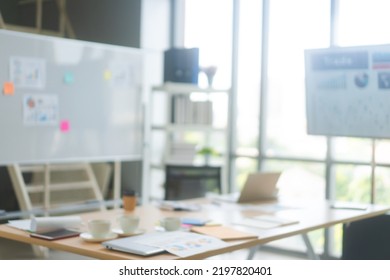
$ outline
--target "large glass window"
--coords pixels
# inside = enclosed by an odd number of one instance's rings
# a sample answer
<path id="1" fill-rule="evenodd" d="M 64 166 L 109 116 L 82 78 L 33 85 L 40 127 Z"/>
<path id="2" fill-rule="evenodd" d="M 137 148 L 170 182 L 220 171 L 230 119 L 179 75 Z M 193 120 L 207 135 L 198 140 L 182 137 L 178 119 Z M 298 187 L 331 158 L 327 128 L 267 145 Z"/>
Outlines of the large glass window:
<path id="1" fill-rule="evenodd" d="M 387 15 L 390 4 L 382 0 L 340 0 L 336 1 L 324 0 L 268 0 L 268 9 L 269 25 L 267 26 L 268 42 L 262 42 L 262 25 L 263 1 L 255 0 L 238 0 L 240 9 L 238 27 L 239 32 L 237 76 L 233 78 L 237 85 L 237 111 L 234 119 L 237 129 L 234 151 L 229 151 L 233 156 L 236 177 L 233 183 L 238 190 L 245 180 L 247 173 L 255 171 L 259 165 L 264 170 L 283 170 L 285 180 L 281 182 L 281 194 L 310 198 L 324 198 L 327 191 L 337 200 L 364 202 L 371 202 L 371 183 L 375 182 L 375 192 L 376 202 L 390 204 L 390 141 L 343 137 L 332 137 L 328 142 L 326 137 L 307 135 L 306 128 L 304 57 L 304 49 L 325 48 L 329 46 L 332 35 L 337 45 L 344 46 L 379 44 L 390 44 L 390 34 L 388 30 L 390 19 Z M 229 87 L 231 83 L 232 9 L 233 0 L 185 0 L 185 47 L 200 47 L 201 65 L 217 65 L 216 86 Z M 339 256 L 341 252 L 342 226 L 335 226 L 330 231 L 329 242 L 325 242 L 325 231 L 317 231 L 310 236 L 318 252 L 322 252 L 324 244 L 330 244 L 329 252 L 335 256 Z M 337 19 L 331 17 L 331 3 L 335 3 Z M 265 46 L 268 54 L 264 63 L 261 58 L 262 50 Z M 335 33 L 331 34 L 331 21 L 336 24 Z M 261 92 L 260 83 L 266 83 L 265 91 Z M 372 169 L 372 159 L 375 159 L 376 169 Z M 264 67 L 266 73 L 261 73 L 262 63 Z M 265 118 L 260 120 L 260 113 Z M 260 105 L 260 100 L 266 103 Z M 260 112 L 260 107 L 266 111 Z"/>
<path id="2" fill-rule="evenodd" d="M 325 138 L 316 136 L 308 136 L 306 132 L 304 69 L 304 50 L 311 48 L 329 47 L 330 6 L 328 0 L 319 1 L 301 0 L 296 1 L 272 0 L 270 4 L 269 42 L 268 74 L 268 90 L 265 94 L 267 97 L 265 125 L 266 132 L 265 141 L 265 152 L 267 156 L 286 156 L 325 159 Z"/>
<path id="3" fill-rule="evenodd" d="M 332 142 L 333 150 L 333 157 L 335 160 L 346 161 L 364 162 L 369 163 L 372 157 L 372 140 L 370 139 L 355 138 L 339 137 L 334 137 Z"/>
<path id="4" fill-rule="evenodd" d="M 373 149 L 374 144 L 376 148 L 376 163 L 390 163 L 387 156 L 389 149 L 389 141 L 383 140 L 374 142 L 370 139 L 352 138 L 337 137 L 332 139 L 332 146 L 333 158 L 339 162 L 349 162 L 349 164 L 334 164 L 332 168 L 334 176 L 334 182 L 330 182 L 334 190 L 335 198 L 339 200 L 367 203 L 371 201 L 372 176 L 375 176 L 374 182 L 375 186 L 375 203 L 390 203 L 389 192 L 386 182 L 389 180 L 388 168 L 382 167 L 376 167 L 374 172 L 372 171 Z M 390 35 L 387 29 L 390 19 L 386 14 L 390 5 L 387 1 L 375 0 L 371 1 L 337 0 L 338 11 L 336 41 L 335 43 L 340 46 L 355 46 L 379 44 L 386 44 L 390 43 Z M 340 226 L 332 231 L 330 251 L 333 255 L 337 256 L 341 254 L 341 242 L 342 232 Z"/>
<path id="5" fill-rule="evenodd" d="M 261 66 L 261 56 L 262 2 L 257 0 L 248 0 L 246 1 L 240 1 L 239 25 L 238 58 L 237 85 L 237 116 L 236 120 L 237 132 L 237 144 L 236 151 L 238 155 L 257 157 L 258 153 L 259 121 L 260 88 Z M 243 176 L 249 170 L 244 170 L 244 166 L 238 166 L 242 162 L 238 161 L 237 169 L 245 173 L 238 172 L 239 176 Z"/>
<path id="6" fill-rule="evenodd" d="M 390 2 L 381 0 L 363 0 L 359 1 L 353 0 L 338 0 L 339 14 L 338 22 L 339 22 L 337 41 L 338 45 L 343 46 L 353 46 L 379 44 L 390 43 L 390 34 L 388 31 L 388 27 L 390 24 L 390 17 L 387 15 L 390 7 Z"/>
<path id="7" fill-rule="evenodd" d="M 220 0 L 185 0 L 185 7 L 184 47 L 195 47 L 199 48 L 199 63 L 201 67 L 214 66 L 218 67 L 214 79 L 213 86 L 217 88 L 226 88 L 230 87 L 231 73 L 232 21 L 232 1 Z M 199 75 L 199 86 L 207 86 L 207 81 L 206 76 Z"/>

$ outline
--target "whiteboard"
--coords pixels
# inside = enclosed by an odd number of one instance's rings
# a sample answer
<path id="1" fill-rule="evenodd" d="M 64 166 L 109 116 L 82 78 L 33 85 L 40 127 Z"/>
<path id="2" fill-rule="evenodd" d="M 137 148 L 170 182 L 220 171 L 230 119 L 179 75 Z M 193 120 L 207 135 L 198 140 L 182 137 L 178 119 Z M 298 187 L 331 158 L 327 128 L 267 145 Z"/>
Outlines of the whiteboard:
<path id="1" fill-rule="evenodd" d="M 21 163 L 41 163 L 83 161 L 128 160 L 139 160 L 142 156 L 143 119 L 142 112 L 142 85 L 143 57 L 142 50 L 96 43 L 0 30 L 0 78 L 2 90 L 0 97 L 0 164 Z"/>
<path id="2" fill-rule="evenodd" d="M 390 138 L 390 45 L 373 46 L 351 47 L 305 50 L 305 57 L 306 103 L 308 127 L 308 133 L 316 135 L 343 136 L 378 138 Z"/>

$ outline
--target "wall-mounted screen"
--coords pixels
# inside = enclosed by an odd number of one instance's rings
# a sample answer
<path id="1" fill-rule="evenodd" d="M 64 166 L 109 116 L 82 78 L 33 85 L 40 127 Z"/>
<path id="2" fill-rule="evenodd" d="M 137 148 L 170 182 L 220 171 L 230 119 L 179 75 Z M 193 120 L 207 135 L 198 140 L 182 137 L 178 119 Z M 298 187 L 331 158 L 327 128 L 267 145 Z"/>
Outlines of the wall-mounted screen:
<path id="1" fill-rule="evenodd" d="M 318 135 L 384 138 L 390 138 L 390 45 L 382 45 L 378 46 L 350 47 L 306 50 L 305 55 L 306 92 L 308 133 Z"/>

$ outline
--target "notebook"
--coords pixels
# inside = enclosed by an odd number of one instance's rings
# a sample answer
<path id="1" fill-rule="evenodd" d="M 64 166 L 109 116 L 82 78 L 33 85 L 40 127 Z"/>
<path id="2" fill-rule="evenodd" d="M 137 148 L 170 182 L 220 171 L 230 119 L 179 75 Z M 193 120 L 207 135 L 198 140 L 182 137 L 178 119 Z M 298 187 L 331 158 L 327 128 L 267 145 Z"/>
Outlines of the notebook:
<path id="1" fill-rule="evenodd" d="M 103 242 L 102 244 L 105 248 L 118 251 L 145 256 L 149 256 L 165 252 L 165 250 L 159 247 L 152 246 L 143 244 L 136 242 L 143 240 L 151 234 L 146 234 L 144 235 L 134 236 L 111 240 Z"/>
<path id="2" fill-rule="evenodd" d="M 216 199 L 223 201 L 242 203 L 252 202 L 266 200 L 273 200 L 277 198 L 278 189 L 276 185 L 278 181 L 281 174 L 280 172 L 263 172 L 261 173 L 253 173 L 249 174 L 244 185 L 242 190 L 240 193 L 236 193 L 225 195 L 220 196 Z"/>

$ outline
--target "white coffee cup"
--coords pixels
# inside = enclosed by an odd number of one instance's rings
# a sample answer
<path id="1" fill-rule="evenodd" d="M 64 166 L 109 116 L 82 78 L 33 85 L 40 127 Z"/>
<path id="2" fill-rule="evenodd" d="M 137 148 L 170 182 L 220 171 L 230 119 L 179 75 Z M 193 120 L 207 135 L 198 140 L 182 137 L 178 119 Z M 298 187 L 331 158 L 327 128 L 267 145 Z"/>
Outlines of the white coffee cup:
<path id="1" fill-rule="evenodd" d="M 160 220 L 160 225 L 167 231 L 172 231 L 179 230 L 181 226 L 181 219 L 177 217 L 167 217 Z"/>
<path id="2" fill-rule="evenodd" d="M 95 238 L 103 238 L 108 236 L 110 232 L 111 227 L 111 223 L 109 220 L 101 219 L 93 219 L 95 220 L 90 220 L 88 223 L 88 227 L 91 235 Z"/>
<path id="3" fill-rule="evenodd" d="M 138 216 L 130 215 L 124 215 L 120 217 L 119 216 L 118 221 L 122 231 L 125 233 L 129 233 L 133 232 L 138 228 L 139 222 L 139 218 Z"/>

